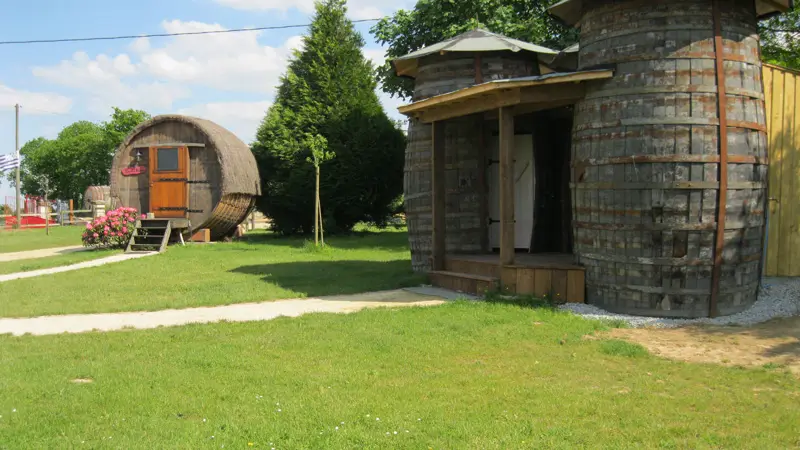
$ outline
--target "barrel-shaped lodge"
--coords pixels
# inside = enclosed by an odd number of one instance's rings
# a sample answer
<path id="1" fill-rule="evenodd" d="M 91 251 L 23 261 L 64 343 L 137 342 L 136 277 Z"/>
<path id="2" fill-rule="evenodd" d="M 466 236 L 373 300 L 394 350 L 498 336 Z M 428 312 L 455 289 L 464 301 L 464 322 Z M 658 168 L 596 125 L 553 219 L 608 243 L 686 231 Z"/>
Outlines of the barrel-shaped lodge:
<path id="1" fill-rule="evenodd" d="M 399 109 L 410 118 L 405 184 L 406 204 L 414 270 L 429 272 L 433 283 L 473 293 L 495 288 L 522 294 L 548 295 L 570 301 L 591 303 L 615 312 L 672 317 L 723 316 L 744 310 L 755 302 L 762 273 L 767 197 L 767 133 L 757 19 L 792 7 L 789 0 L 566 0 L 550 8 L 552 13 L 567 23 L 581 27 L 579 44 L 559 52 L 477 30 L 394 60 L 397 74 L 416 78 L 413 102 Z"/>
<path id="2" fill-rule="evenodd" d="M 134 129 L 118 148 L 113 158 L 110 189 L 113 206 L 132 207 L 157 219 L 168 219 L 173 223 L 172 227 L 186 234 L 203 229 L 209 230 L 210 237 L 215 240 L 231 236 L 254 208 L 255 197 L 260 195 L 260 181 L 255 159 L 249 147 L 231 132 L 209 120 L 179 115 L 161 115 L 153 118 Z"/>

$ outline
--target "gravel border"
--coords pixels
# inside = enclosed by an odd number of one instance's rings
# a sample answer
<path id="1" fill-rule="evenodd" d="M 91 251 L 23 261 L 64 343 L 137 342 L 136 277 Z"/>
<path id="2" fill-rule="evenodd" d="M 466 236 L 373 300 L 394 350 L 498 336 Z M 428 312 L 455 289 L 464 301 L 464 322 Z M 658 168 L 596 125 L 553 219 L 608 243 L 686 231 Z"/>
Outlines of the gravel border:
<path id="1" fill-rule="evenodd" d="M 632 327 L 637 328 L 649 327 L 654 328 L 674 328 L 683 326 L 704 324 L 711 325 L 720 325 L 743 326 L 758 324 L 772 319 L 784 317 L 800 316 L 800 278 L 766 278 L 763 282 L 762 288 L 757 301 L 752 307 L 740 313 L 728 316 L 715 318 L 683 319 L 658 318 L 635 316 L 611 313 L 592 305 L 582 304 L 570 304 L 560 305 L 560 309 L 570 311 L 585 318 L 603 320 L 623 320 Z"/>

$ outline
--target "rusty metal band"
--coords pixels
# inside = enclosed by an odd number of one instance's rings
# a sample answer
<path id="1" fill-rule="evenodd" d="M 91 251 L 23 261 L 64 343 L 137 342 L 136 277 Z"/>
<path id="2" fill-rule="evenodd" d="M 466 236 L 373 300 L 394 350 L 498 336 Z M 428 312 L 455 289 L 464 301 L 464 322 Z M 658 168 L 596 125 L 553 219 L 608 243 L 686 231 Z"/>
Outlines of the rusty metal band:
<path id="1" fill-rule="evenodd" d="M 658 183 L 614 182 L 588 182 L 570 183 L 570 187 L 577 189 L 610 190 L 639 190 L 662 189 L 705 189 L 718 190 L 722 191 L 720 195 L 729 189 L 763 189 L 767 186 L 765 182 L 740 182 L 728 183 L 726 179 L 719 182 L 703 182 L 687 181 Z"/>
<path id="2" fill-rule="evenodd" d="M 632 231 L 637 232 L 642 231 L 646 232 L 655 231 L 716 231 L 718 227 L 717 222 L 679 224 L 659 223 L 623 224 L 602 223 L 576 222 L 572 223 L 575 229 L 588 230 L 611 231 Z M 749 220 L 733 222 L 729 220 L 726 223 L 726 230 L 739 230 L 763 226 L 764 222 L 763 218 L 759 217 L 764 211 L 756 211 L 749 216 L 757 218 Z M 586 214 L 623 215 L 615 211 L 600 211 L 596 210 L 589 212 L 580 212 L 586 209 L 582 207 L 579 213 Z M 632 211 L 625 216 L 643 216 L 642 212 L 636 211 Z"/>
<path id="3" fill-rule="evenodd" d="M 672 85 L 670 86 L 650 86 L 631 88 L 624 88 L 604 90 L 586 95 L 584 99 L 595 99 L 633 95 L 638 96 L 652 94 L 672 93 L 681 94 L 701 93 L 704 94 L 717 94 L 717 86 L 687 85 Z M 764 100 L 764 94 L 756 91 L 741 88 L 729 90 L 728 94 L 734 94 L 739 96 L 760 99 Z M 685 72 L 691 72 L 691 69 Z"/>
<path id="4" fill-rule="evenodd" d="M 642 60 L 655 59 L 668 59 L 672 60 L 685 59 L 702 59 L 717 60 L 714 52 L 688 52 L 682 53 L 678 52 L 672 53 L 649 52 L 647 53 L 624 57 L 615 58 L 615 63 L 620 63 L 637 62 Z M 756 66 L 758 62 L 749 57 L 738 55 L 727 55 L 721 60 L 725 62 L 736 62 L 748 64 Z M 590 61 L 594 58 L 596 58 L 594 53 L 582 53 L 582 57 Z M 593 67 L 589 64 L 588 68 Z"/>
<path id="5" fill-rule="evenodd" d="M 577 132 L 607 128 L 617 128 L 635 126 L 650 126 L 659 125 L 678 126 L 682 125 L 711 126 L 719 126 L 720 119 L 688 117 L 675 117 L 671 118 L 623 119 L 612 121 L 588 123 L 584 125 L 576 126 L 575 131 Z M 726 121 L 726 127 L 733 127 L 758 131 L 766 132 L 766 126 L 758 123 L 742 121 Z M 718 96 L 722 96 L 725 91 L 723 88 Z"/>
<path id="6" fill-rule="evenodd" d="M 573 162 L 571 166 L 576 168 L 609 165 L 623 164 L 658 163 L 719 163 L 721 158 L 717 155 L 699 155 L 677 154 L 675 155 L 644 155 L 626 156 L 603 158 L 592 158 Z M 728 162 L 735 164 L 744 164 L 767 165 L 768 161 L 764 158 L 747 155 L 730 155 Z"/>
<path id="7" fill-rule="evenodd" d="M 618 31 L 607 31 L 595 34 L 595 37 L 582 39 L 581 45 L 587 48 L 592 45 L 613 39 L 621 37 L 651 33 L 660 33 L 672 31 L 678 31 L 682 32 L 691 31 L 708 31 L 707 25 L 699 25 L 680 24 L 678 25 L 662 25 L 647 27 L 641 27 L 621 29 Z M 670 13 L 648 14 L 643 18 L 652 23 L 675 18 L 671 11 Z M 731 31 L 747 36 L 752 34 L 754 30 L 743 27 L 731 27 Z"/>
<path id="8" fill-rule="evenodd" d="M 718 313 L 718 304 L 723 257 L 728 183 L 728 133 L 726 79 L 724 63 L 724 43 L 722 35 L 722 22 L 720 6 L 720 0 L 713 0 L 712 4 L 714 28 L 714 41 L 715 49 L 718 93 L 719 139 L 720 152 L 719 175 L 720 185 L 719 189 L 717 221 L 718 225 L 714 257 L 714 264 L 712 273 L 711 294 L 709 304 L 709 317 L 716 317 Z"/>

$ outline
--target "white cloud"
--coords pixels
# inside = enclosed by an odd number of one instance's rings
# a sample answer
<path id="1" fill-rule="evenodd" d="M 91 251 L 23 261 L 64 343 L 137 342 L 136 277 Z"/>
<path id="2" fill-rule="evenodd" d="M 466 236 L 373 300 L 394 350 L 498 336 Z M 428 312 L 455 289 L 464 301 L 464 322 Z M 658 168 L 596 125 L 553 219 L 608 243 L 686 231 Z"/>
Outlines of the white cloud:
<path id="1" fill-rule="evenodd" d="M 156 81 L 146 81 L 138 79 L 126 83 L 125 79 L 137 76 L 141 72 L 126 53 L 111 57 L 101 54 L 92 59 L 84 52 L 76 52 L 70 60 L 64 60 L 54 66 L 34 67 L 32 71 L 34 76 L 61 85 L 88 92 L 88 106 L 93 112 L 104 115 L 108 114 L 111 105 L 126 108 L 155 109 L 169 109 L 175 100 L 190 96 L 190 91 L 184 86 Z"/>
<path id="2" fill-rule="evenodd" d="M 231 131 L 246 143 L 250 143 L 254 140 L 256 131 L 271 104 L 269 101 L 259 101 L 257 102 L 215 102 L 195 105 L 185 108 L 179 110 L 178 113 L 207 119 L 219 124 Z"/>
<path id="3" fill-rule="evenodd" d="M 21 105 L 26 114 L 30 115 L 51 114 L 63 114 L 69 112 L 72 106 L 72 99 L 56 93 L 40 92 L 34 92 L 14 89 L 10 87 L 0 84 L 0 105 L 7 106 L 17 104 Z"/>
<path id="4" fill-rule="evenodd" d="M 314 0 L 214 0 L 219 4 L 236 9 L 248 11 L 278 11 L 285 12 L 293 9 L 308 14 L 314 12 Z M 349 15 L 352 19 L 373 19 L 382 17 L 395 11 L 402 8 L 409 8 L 413 6 L 415 0 L 350 0 L 347 4 Z"/>
<path id="5" fill-rule="evenodd" d="M 171 39 L 165 47 L 153 48 L 140 42 L 137 46 L 146 49 L 141 54 L 140 68 L 151 76 L 183 83 L 190 83 L 223 90 L 236 91 L 272 93 L 285 66 L 292 49 L 297 48 L 302 44 L 302 38 L 298 36 L 289 38 L 281 47 L 262 46 L 258 41 L 259 32 L 243 32 L 206 35 L 180 36 Z M 161 23 L 164 30 L 169 33 L 208 31 L 220 31 L 226 29 L 218 24 L 211 24 L 175 20 Z"/>

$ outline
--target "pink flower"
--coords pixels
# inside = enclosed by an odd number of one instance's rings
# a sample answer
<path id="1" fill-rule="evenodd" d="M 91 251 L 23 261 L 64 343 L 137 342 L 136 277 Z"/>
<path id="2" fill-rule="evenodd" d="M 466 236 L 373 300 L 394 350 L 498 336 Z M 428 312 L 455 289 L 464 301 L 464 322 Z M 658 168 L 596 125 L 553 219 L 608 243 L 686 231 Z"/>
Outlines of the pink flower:
<path id="1" fill-rule="evenodd" d="M 105 232 L 107 232 L 111 229 L 107 226 L 105 226 L 104 229 Z"/>
<path id="2" fill-rule="evenodd" d="M 104 235 L 108 235 L 108 231 L 106 229 L 103 233 Z"/>
<path id="3" fill-rule="evenodd" d="M 141 219 L 146 219 L 147 217 L 147 215 L 146 214 L 142 214 L 141 217 Z"/>
<path id="4" fill-rule="evenodd" d="M 92 228 L 92 224 L 91 223 L 87 223 L 86 226 L 87 229 L 91 229 Z"/>
<path id="5" fill-rule="evenodd" d="M 100 237 L 99 236 L 99 234 L 95 232 L 94 234 L 93 232 L 93 237 L 96 238 Z"/>
<path id="6" fill-rule="evenodd" d="M 128 220 L 128 222 L 134 222 L 134 218 L 133 217 L 129 217 Z"/>
<path id="7" fill-rule="evenodd" d="M 128 231 L 127 227 L 123 227 L 122 229 L 122 233 L 127 233 Z"/>

